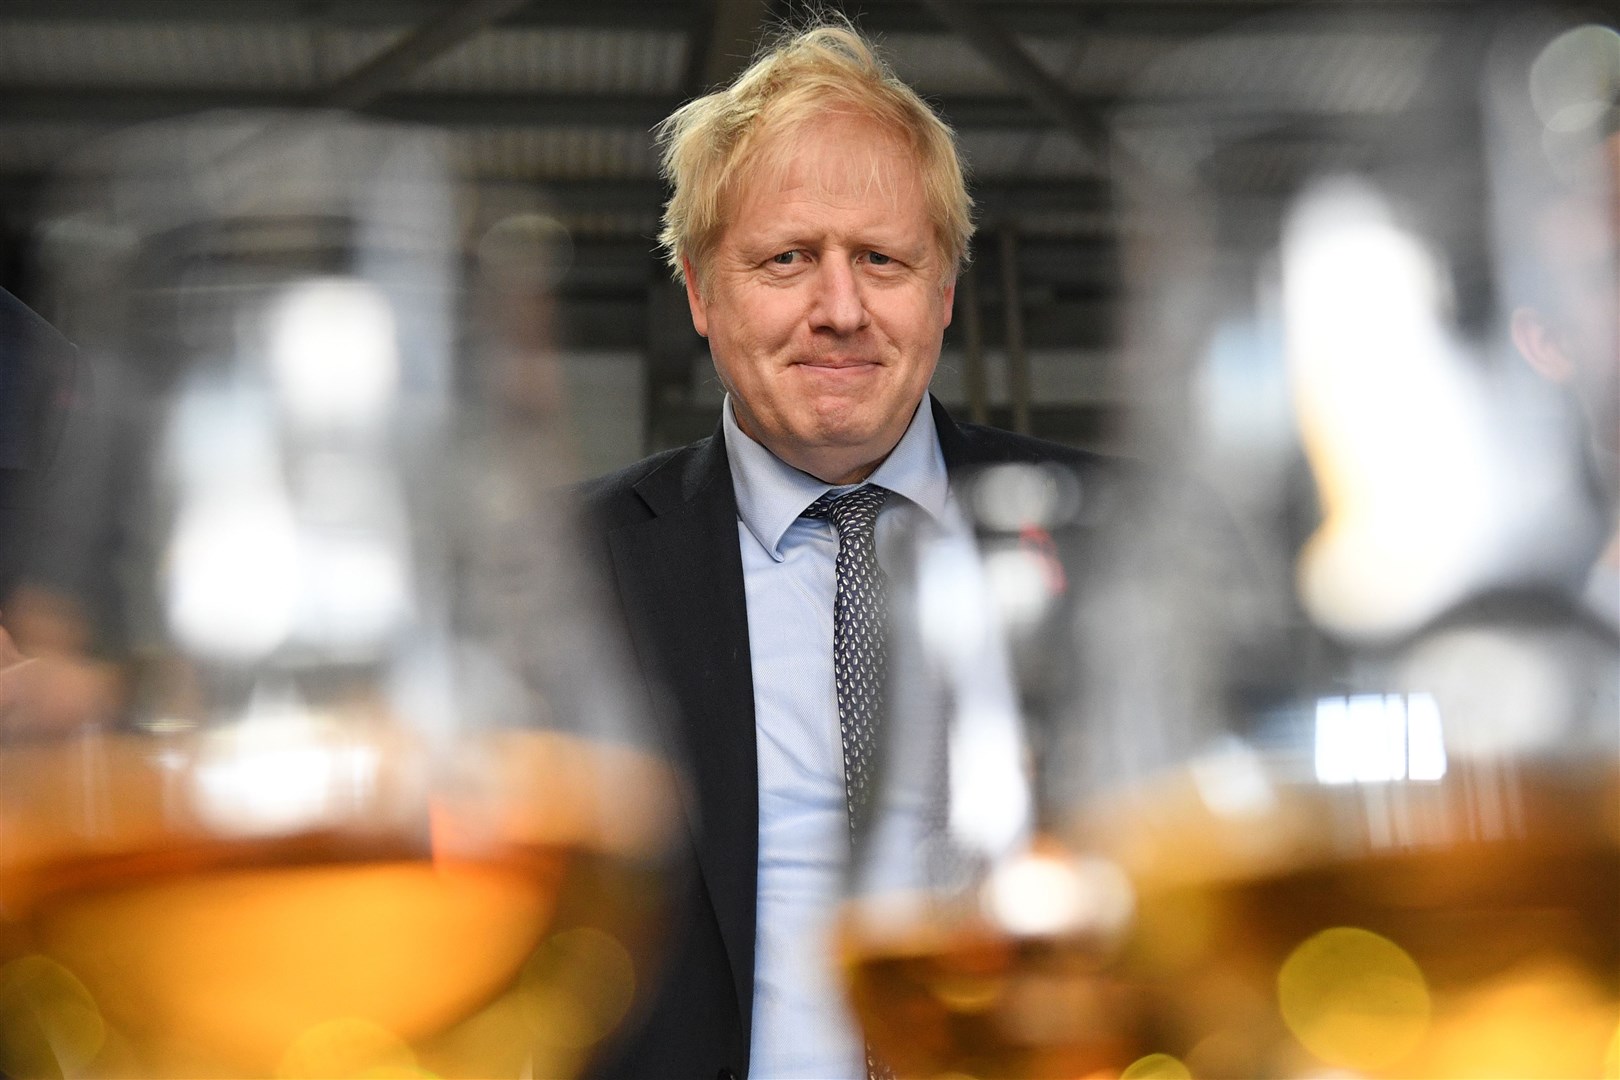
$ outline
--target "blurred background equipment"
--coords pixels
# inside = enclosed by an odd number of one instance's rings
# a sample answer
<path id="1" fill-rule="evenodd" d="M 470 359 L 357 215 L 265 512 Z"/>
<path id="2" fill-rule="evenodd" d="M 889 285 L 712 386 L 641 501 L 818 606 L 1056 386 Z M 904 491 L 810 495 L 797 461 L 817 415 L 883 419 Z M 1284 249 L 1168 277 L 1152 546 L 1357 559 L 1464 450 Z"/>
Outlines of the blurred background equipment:
<path id="1" fill-rule="evenodd" d="M 556 287 L 563 370 L 574 386 L 585 472 L 597 472 L 712 432 L 720 395 L 701 342 L 692 332 L 683 297 L 651 250 L 662 193 L 648 131 L 681 101 L 739 71 L 764 26 L 799 8 L 788 0 L 530 0 L 526 3 L 382 0 L 7 0 L 0 20 L 0 283 L 40 308 L 32 260 L 41 176 L 63 154 L 93 135 L 134 122 L 212 109 L 346 105 L 372 117 L 439 124 L 485 204 L 541 189 L 573 239 L 572 259 Z M 1504 6 L 1482 0 L 854 0 L 840 5 L 880 40 L 902 78 L 935 102 L 961 133 L 983 228 L 934 388 L 961 415 L 1088 446 L 1115 440 L 1132 399 L 1114 361 L 1120 339 L 1121 221 L 1113 214 L 1103 130 L 1126 98 L 1169 119 L 1195 108 L 1215 129 L 1256 129 L 1256 138 L 1229 148 L 1218 163 L 1223 176 L 1244 187 L 1282 186 L 1304 172 L 1365 158 L 1406 126 L 1463 133 L 1476 128 L 1474 106 L 1445 86 L 1443 59 L 1478 46 L 1481 20 Z M 1186 65 L 1155 64 L 1188 43 L 1218 32 L 1223 46 Z M 1331 20 L 1284 34 L 1265 27 L 1266 18 L 1309 9 Z M 1615 3 L 1578 4 L 1588 17 L 1614 24 Z"/>

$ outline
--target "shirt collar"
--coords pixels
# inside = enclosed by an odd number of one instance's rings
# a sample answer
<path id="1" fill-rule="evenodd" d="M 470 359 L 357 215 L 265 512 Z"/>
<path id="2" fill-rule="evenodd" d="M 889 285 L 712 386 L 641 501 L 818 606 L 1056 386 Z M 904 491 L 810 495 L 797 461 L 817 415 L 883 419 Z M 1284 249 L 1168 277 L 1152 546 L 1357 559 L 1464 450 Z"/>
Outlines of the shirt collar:
<path id="1" fill-rule="evenodd" d="M 832 486 L 787 464 L 741 430 L 729 394 L 724 402 L 722 427 L 740 518 L 747 529 L 776 562 L 784 559 L 779 543 L 791 525 L 811 503 L 828 491 L 841 491 L 858 485 Z M 929 400 L 925 394 L 900 441 L 865 483 L 877 484 L 919 506 L 936 520 L 943 520 L 948 500 L 948 479 Z"/>

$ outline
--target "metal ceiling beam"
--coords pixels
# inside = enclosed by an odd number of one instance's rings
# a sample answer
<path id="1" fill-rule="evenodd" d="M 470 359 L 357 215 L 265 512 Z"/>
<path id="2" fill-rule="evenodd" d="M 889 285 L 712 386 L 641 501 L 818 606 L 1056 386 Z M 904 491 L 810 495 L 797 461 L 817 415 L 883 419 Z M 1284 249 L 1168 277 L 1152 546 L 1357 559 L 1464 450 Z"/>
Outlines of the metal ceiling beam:
<path id="1" fill-rule="evenodd" d="M 1109 208 L 1107 184 L 1095 179 L 1055 180 L 1014 180 L 980 179 L 971 185 L 976 203 L 987 215 L 1102 212 Z M 476 181 L 497 186 L 511 184 L 538 190 L 551 200 L 559 212 L 568 214 L 658 213 L 665 192 L 656 178 L 626 178 L 556 179 L 534 178 Z M 0 203 L 29 199 L 45 178 L 34 170 L 6 172 L 0 169 Z"/>
<path id="2" fill-rule="evenodd" d="M 1098 115 L 1075 100 L 1066 88 L 1048 73 L 1001 24 L 990 18 L 971 0 L 921 0 L 925 5 L 977 52 L 1014 88 L 1020 91 L 1035 108 L 1052 119 L 1099 161 L 1105 160 L 1108 137 L 1107 126 Z"/>
<path id="3" fill-rule="evenodd" d="M 1430 16 L 1457 16 L 1489 6 L 1497 0 L 1330 0 L 1107 0 L 997 0 L 996 19 L 1011 32 L 1044 35 L 1090 29 L 1153 35 L 1179 35 L 1217 32 L 1244 21 L 1291 11 L 1352 17 L 1359 23 Z M 0 15 L 4 20 L 151 23 L 279 24 L 309 22 L 341 28 L 418 25 L 442 9 L 442 0 L 272 0 L 5 0 Z M 688 4 L 648 0 L 535 0 L 508 19 L 507 25 L 689 32 L 692 21 Z M 938 30 L 938 21 L 913 0 L 846 0 L 860 26 L 872 33 L 925 33 Z M 1613 16 L 1620 4 L 1609 2 L 1584 6 Z"/>
<path id="4" fill-rule="evenodd" d="M 1293 14 L 1330 21 L 1342 20 L 1358 29 L 1411 26 L 1414 22 L 1457 21 L 1498 4 L 1496 0 L 1241 0 L 998 0 L 993 4 L 996 22 L 1012 33 L 1043 36 L 1097 32 L 1176 38 L 1220 33 L 1248 24 L 1260 27 L 1266 19 Z M 925 0 L 860 0 L 858 23 L 869 31 L 883 33 L 926 33 L 937 29 L 938 21 Z M 1620 4 L 1608 0 L 1608 9 L 1620 9 Z"/>
<path id="5" fill-rule="evenodd" d="M 1014 180 L 979 177 L 971 186 L 979 219 L 986 222 L 1019 221 L 1031 244 L 1037 236 L 1052 236 L 1055 243 L 1093 241 L 1114 236 L 1118 228 L 1108 184 L 1095 178 Z M 541 194 L 563 216 L 642 215 L 649 219 L 657 218 L 666 192 L 656 178 L 553 179 L 537 176 L 521 178 L 473 178 L 473 184 L 495 188 L 510 186 Z M 46 178 L 36 169 L 6 171 L 0 165 L 0 210 L 15 216 L 26 216 Z M 1245 211 L 1241 203 L 1226 203 L 1224 213 L 1234 221 L 1267 220 L 1267 213 Z"/>
<path id="6" fill-rule="evenodd" d="M 310 103 L 322 107 L 353 109 L 363 108 L 397 86 L 430 62 L 459 45 L 491 24 L 510 15 L 530 0 L 462 0 L 421 24 L 392 46 L 313 96 Z"/>
<path id="7" fill-rule="evenodd" d="M 298 23 L 351 28 L 415 26 L 444 13 L 445 0 L 254 0 L 7 0 L 0 8 L 0 19 L 36 22 L 111 22 L 135 24 L 171 23 L 253 25 Z M 509 25 L 526 26 L 685 31 L 688 25 L 687 8 L 681 3 L 644 0 L 530 0 L 529 4 L 509 17 Z"/>
<path id="8" fill-rule="evenodd" d="M 649 94 L 433 91 L 389 93 L 373 100 L 363 111 L 376 116 L 448 127 L 524 127 L 541 126 L 650 128 L 680 104 L 680 96 Z M 293 90 L 13 85 L 0 84 L 0 127 L 7 123 L 46 122 L 99 127 L 221 109 L 290 108 L 307 104 L 307 95 Z M 1334 112 L 1326 102 L 1318 113 L 1267 111 L 1235 93 L 1227 100 L 1215 95 L 1182 98 L 1131 99 L 1096 94 L 1073 98 L 1081 107 L 1101 111 L 1129 104 L 1139 122 L 1165 123 L 1195 118 L 1200 124 L 1219 124 L 1223 118 L 1252 127 L 1256 118 L 1302 124 L 1312 132 L 1356 139 L 1358 130 L 1370 134 L 1394 119 L 1383 114 Z M 1020 98 L 945 95 L 930 98 L 957 131 L 1032 131 L 1052 129 L 1053 120 Z M 1431 105 L 1404 112 L 1402 123 L 1443 120 Z"/>
<path id="9" fill-rule="evenodd" d="M 628 127 L 646 131 L 670 113 L 683 99 L 673 95 L 452 92 L 402 93 L 382 95 L 364 108 L 367 113 L 394 119 L 453 127 L 527 126 Z M 0 122 L 45 122 L 94 125 L 143 121 L 219 109 L 289 108 L 304 105 L 308 98 L 299 92 L 238 89 L 0 85 Z M 1017 99 L 947 98 L 935 100 L 957 129 L 1035 130 L 1050 127 L 1049 121 Z"/>
<path id="10" fill-rule="evenodd" d="M 1004 216 L 1016 213 L 1028 214 L 1105 211 L 1110 206 L 1108 184 L 1096 179 L 1057 180 L 1010 180 L 980 179 L 971 185 L 976 203 L 987 215 Z M 547 181 L 538 177 L 532 184 L 553 199 L 559 210 L 565 213 L 607 213 L 633 211 L 658 211 L 665 193 L 657 179 Z"/>

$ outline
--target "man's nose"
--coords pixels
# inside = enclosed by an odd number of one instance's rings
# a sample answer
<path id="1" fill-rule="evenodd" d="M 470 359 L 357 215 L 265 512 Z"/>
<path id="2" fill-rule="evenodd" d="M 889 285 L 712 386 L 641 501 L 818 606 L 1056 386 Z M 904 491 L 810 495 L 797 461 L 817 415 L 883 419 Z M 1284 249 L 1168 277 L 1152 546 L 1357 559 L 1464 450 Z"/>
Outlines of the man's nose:
<path id="1" fill-rule="evenodd" d="M 869 318 L 865 305 L 863 287 L 857 267 L 844 259 L 828 259 L 821 264 L 817 277 L 815 302 L 811 314 L 812 328 L 829 330 L 841 334 L 853 333 L 865 327 Z"/>

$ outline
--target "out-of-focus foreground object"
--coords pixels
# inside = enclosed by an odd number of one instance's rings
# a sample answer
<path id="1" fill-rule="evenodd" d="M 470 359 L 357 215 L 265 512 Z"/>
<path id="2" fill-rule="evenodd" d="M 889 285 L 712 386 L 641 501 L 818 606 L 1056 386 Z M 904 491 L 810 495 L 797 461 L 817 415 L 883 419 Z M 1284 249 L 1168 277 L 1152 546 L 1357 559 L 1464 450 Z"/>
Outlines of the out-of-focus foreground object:
<path id="1" fill-rule="evenodd" d="M 220 115 L 128 131 L 80 157 L 57 183 L 44 250 L 56 317 L 80 348 L 87 375 L 67 417 L 57 474 L 40 510 L 37 550 L 5 615 L 29 664 L 56 671 L 0 719 L 0 1072 L 10 1076 L 568 1076 L 627 1018 L 653 969 L 661 876 L 679 805 L 643 701 L 620 674 L 619 643 L 575 554 L 571 506 L 555 492 L 571 472 L 549 351 L 548 294 L 554 237 L 538 207 L 497 220 L 462 199 L 439 135 L 323 114 Z"/>
<path id="2" fill-rule="evenodd" d="M 1620 1059 L 1620 666 L 1608 549 L 1615 534 L 1617 239 L 1614 156 L 1620 34 L 1517 11 L 1486 20 L 1412 84 L 1360 86 L 1356 91 L 1473 103 L 1477 121 L 1460 129 L 1413 123 L 1392 140 L 1344 144 L 1340 167 L 1280 173 L 1270 185 L 1234 183 L 1221 162 L 1256 133 L 1122 114 L 1121 135 L 1135 168 L 1122 188 L 1137 229 L 1131 357 L 1153 405 L 1138 445 L 1175 480 L 1141 499 L 1082 620 L 1084 758 L 1101 797 L 1087 831 L 1134 882 L 1137 929 L 1120 962 L 1136 973 L 1151 1036 L 1139 1049 L 1169 1055 L 1195 1076 L 1295 1077 L 1338 1068 L 1369 1077 L 1614 1076 Z"/>
<path id="3" fill-rule="evenodd" d="M 1199 1077 L 1620 1076 L 1620 651 L 1615 622 L 1617 274 L 1615 90 L 1620 84 L 1620 38 L 1610 29 L 1528 17 L 1522 9 L 1486 20 L 1418 65 L 1376 64 L 1334 83 L 1327 68 L 1256 74 L 1277 125 L 1347 100 L 1410 117 L 1403 125 L 1343 130 L 1292 163 L 1268 141 L 1269 123 L 1225 100 L 1119 109 L 1113 158 L 1132 293 L 1127 338 L 1137 464 L 1106 483 L 1006 471 L 965 490 L 966 533 L 919 538 L 897 610 L 893 724 L 876 807 L 852 879 L 841 962 L 874 1044 L 905 1075 Z M 1377 16 L 1340 5 L 1253 22 L 1241 33 L 1309 42 Z M 1143 89 L 1233 55 L 1240 42 L 1218 34 L 1142 72 Z"/>

